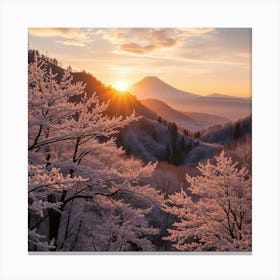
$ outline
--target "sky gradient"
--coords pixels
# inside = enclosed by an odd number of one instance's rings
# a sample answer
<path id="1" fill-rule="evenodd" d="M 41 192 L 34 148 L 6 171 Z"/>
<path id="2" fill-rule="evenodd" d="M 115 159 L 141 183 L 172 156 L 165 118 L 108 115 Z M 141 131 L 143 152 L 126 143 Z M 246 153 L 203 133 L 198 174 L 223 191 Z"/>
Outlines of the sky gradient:
<path id="1" fill-rule="evenodd" d="M 251 29 L 247 28 L 103 28 L 29 28 L 29 47 L 51 57 L 55 57 L 64 68 L 70 65 L 75 70 L 79 71 L 83 69 L 90 73 L 107 85 L 117 86 L 120 81 L 132 84 L 147 76 L 156 76 L 171 85 L 179 89 L 198 94 L 205 95 L 215 93 L 247 97 L 251 95 Z"/>

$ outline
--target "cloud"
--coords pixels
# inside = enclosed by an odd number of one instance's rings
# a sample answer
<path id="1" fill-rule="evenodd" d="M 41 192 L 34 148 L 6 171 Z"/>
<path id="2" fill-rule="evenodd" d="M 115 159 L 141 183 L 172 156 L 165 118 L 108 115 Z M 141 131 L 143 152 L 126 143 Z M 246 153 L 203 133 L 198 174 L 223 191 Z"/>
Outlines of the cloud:
<path id="1" fill-rule="evenodd" d="M 203 36 L 192 38 L 184 43 L 178 51 L 177 54 L 180 57 L 187 59 L 191 59 L 199 61 L 216 61 L 217 63 L 221 62 L 247 64 L 251 63 L 251 28 L 219 28 L 212 33 L 207 36 Z"/>
<path id="2" fill-rule="evenodd" d="M 148 52 L 154 49 L 154 46 L 152 45 L 142 46 L 138 44 L 134 43 L 130 43 L 128 44 L 124 44 L 120 46 L 121 51 L 122 50 L 130 53 L 141 54 Z"/>
<path id="3" fill-rule="evenodd" d="M 63 41 L 55 41 L 58 43 L 69 46 L 73 46 L 84 47 L 85 45 L 85 44 L 79 41 L 73 40 L 67 40 Z"/>
<path id="4" fill-rule="evenodd" d="M 216 31 L 216 29 L 214 28 L 180 28 L 176 29 L 183 33 L 185 37 L 195 37 L 200 36 L 205 34 L 210 33 L 210 34 Z"/>
<path id="5" fill-rule="evenodd" d="M 202 35 L 213 31 L 215 29 L 209 28 L 197 28 L 193 29 L 175 28 L 117 28 L 113 29 L 102 29 L 97 32 L 102 35 L 104 39 L 109 41 L 116 46 L 117 51 L 130 53 L 137 54 L 144 54 L 156 50 L 166 48 L 172 48 L 182 43 L 191 37 L 201 36 Z"/>
<path id="6" fill-rule="evenodd" d="M 29 28 L 29 34 L 30 34 L 34 36 L 45 37 L 52 37 L 57 36 L 67 38 L 72 37 L 76 34 L 80 34 L 80 29 L 74 28 Z"/>
<path id="7" fill-rule="evenodd" d="M 113 53 L 118 54 L 126 54 L 140 56 L 150 56 L 153 58 L 165 58 L 169 60 L 179 61 L 181 60 L 202 63 L 242 64 L 250 64 L 251 56 L 251 30 L 247 28 L 161 28 L 116 28 L 112 29 L 102 29 L 97 32 L 102 35 L 104 39 L 112 43 L 114 47 Z"/>
<path id="8" fill-rule="evenodd" d="M 29 28 L 29 35 L 40 37 L 58 37 L 63 39 L 65 40 L 59 40 L 55 42 L 65 45 L 84 47 L 86 42 L 91 42 L 92 40 L 90 37 L 89 33 L 86 29 L 72 28 Z"/>

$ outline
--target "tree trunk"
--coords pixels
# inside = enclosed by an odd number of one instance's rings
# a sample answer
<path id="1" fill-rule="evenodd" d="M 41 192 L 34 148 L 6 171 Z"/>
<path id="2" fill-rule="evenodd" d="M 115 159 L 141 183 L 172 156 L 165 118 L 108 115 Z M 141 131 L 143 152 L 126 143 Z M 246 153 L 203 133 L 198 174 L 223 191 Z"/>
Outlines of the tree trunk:
<path id="1" fill-rule="evenodd" d="M 50 209 L 48 210 L 49 222 L 49 240 L 53 240 L 53 238 L 55 242 L 54 243 L 55 247 L 57 246 L 56 240 L 57 240 L 58 233 L 60 221 L 61 215 L 60 213 L 52 209 Z M 52 195 L 48 195 L 48 202 L 54 203 L 56 202 L 56 198 L 55 195 L 51 194 Z M 53 251 L 54 251 L 57 249 L 55 248 L 53 249 L 49 249 Z"/>

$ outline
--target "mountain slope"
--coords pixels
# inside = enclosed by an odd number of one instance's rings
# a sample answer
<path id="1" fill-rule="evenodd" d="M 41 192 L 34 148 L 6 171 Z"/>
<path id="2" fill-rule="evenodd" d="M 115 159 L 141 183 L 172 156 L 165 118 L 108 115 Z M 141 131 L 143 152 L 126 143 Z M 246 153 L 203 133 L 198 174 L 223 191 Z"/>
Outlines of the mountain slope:
<path id="1" fill-rule="evenodd" d="M 242 98 L 218 94 L 214 94 L 206 96 L 199 95 L 179 90 L 162 81 L 156 77 L 146 77 L 129 88 L 129 91 L 136 96 L 139 100 L 146 99 L 157 99 L 166 103 L 174 109 L 181 112 L 190 112 L 205 113 L 213 115 L 218 115 L 231 120 L 235 121 L 240 118 L 248 116 L 251 112 L 251 98 Z"/>
<path id="2" fill-rule="evenodd" d="M 154 112 L 159 116 L 168 121 L 172 122 L 176 122 L 177 125 L 186 129 L 194 131 L 205 129 L 211 126 L 219 124 L 223 124 L 230 121 L 228 119 L 217 116 L 206 114 L 201 113 L 189 112 L 183 113 L 175 110 L 162 101 L 155 99 L 147 99 L 145 100 L 141 100 L 141 103 Z"/>
<path id="3" fill-rule="evenodd" d="M 101 81 L 97 80 L 94 76 L 84 71 L 82 72 L 71 72 L 73 78 L 73 82 L 82 82 L 86 84 L 85 90 L 89 97 L 94 93 L 98 96 L 100 102 L 106 102 L 110 99 L 110 102 L 106 113 L 111 116 L 130 116 L 134 111 L 137 116 L 142 116 L 146 117 L 150 119 L 157 120 L 157 115 L 143 105 L 132 95 L 128 93 L 124 96 L 115 89 L 114 88 L 105 86 Z M 52 60 L 43 56 L 39 57 L 44 60 L 48 69 L 52 69 L 52 72 L 57 75 L 56 78 L 59 82 L 62 77 L 65 70 L 52 62 Z M 28 51 L 28 62 L 30 63 L 34 61 L 34 51 Z M 76 96 L 70 100 L 76 102 L 80 101 L 81 96 Z"/>
<path id="4" fill-rule="evenodd" d="M 248 97 L 238 97 L 230 95 L 221 94 L 217 93 L 214 93 L 207 95 L 204 97 L 213 98 L 232 98 L 237 99 L 235 98 L 242 99 L 248 99 Z"/>
<path id="5" fill-rule="evenodd" d="M 154 76 L 148 76 L 133 85 L 129 88 L 129 91 L 134 94 L 137 98 L 141 100 L 142 99 L 152 98 L 159 99 L 164 101 L 169 100 L 187 100 L 199 97 L 198 95 L 180 90 L 173 87 L 158 78 Z"/>
<path id="6" fill-rule="evenodd" d="M 252 113 L 251 103 L 251 99 L 227 98 L 221 98 L 213 97 L 215 98 L 207 97 L 201 97 L 186 101 L 182 101 L 172 100 L 168 102 L 168 105 L 179 111 L 186 112 L 190 112 L 205 113 L 213 115 L 218 115 L 222 117 L 227 118 L 233 121 L 243 118 L 247 116 Z"/>
<path id="7" fill-rule="evenodd" d="M 195 122 L 195 120 L 190 117 L 189 117 L 183 113 L 177 111 L 172 108 L 162 101 L 155 99 L 145 99 L 140 101 L 144 106 L 148 108 L 152 111 L 156 113 L 157 115 L 162 117 L 167 120 L 173 122 L 173 121 L 176 122 L 180 121 L 181 122 Z"/>
<path id="8" fill-rule="evenodd" d="M 208 143 L 213 143 L 225 145 L 228 144 L 235 142 L 235 141 L 244 139 L 248 136 L 250 136 L 251 138 L 252 132 L 252 118 L 253 117 L 249 116 L 245 118 L 237 121 L 238 122 L 229 123 L 223 126 L 219 126 L 213 127 L 203 133 L 203 135 L 199 139 Z"/>
<path id="9" fill-rule="evenodd" d="M 109 101 L 109 107 L 105 113 L 110 116 L 124 116 L 131 115 L 134 111 L 137 116 L 142 116 L 139 121 L 134 121 L 124 128 L 115 136 L 117 140 L 117 145 L 122 146 L 128 155 L 136 156 L 145 161 L 152 161 L 163 160 L 176 165 L 183 164 L 189 152 L 195 147 L 195 142 L 191 137 L 184 135 L 178 131 L 175 123 L 171 126 L 160 124 L 157 120 L 158 116 L 138 101 L 136 97 L 128 93 L 124 95 L 120 93 L 112 87 L 107 87 L 90 74 L 85 72 L 79 72 L 75 73 L 71 73 L 73 76 L 73 82 L 81 82 L 86 83 L 85 90 L 90 97 L 95 92 L 101 102 L 105 102 Z M 45 67 L 52 70 L 53 74 L 57 74 L 56 79 L 60 81 L 65 70 L 54 63 L 48 58 L 40 57 L 45 63 Z M 28 62 L 31 63 L 34 61 L 34 54 L 29 51 L 28 58 Z M 83 96 L 76 96 L 69 101 L 76 102 L 80 102 Z"/>

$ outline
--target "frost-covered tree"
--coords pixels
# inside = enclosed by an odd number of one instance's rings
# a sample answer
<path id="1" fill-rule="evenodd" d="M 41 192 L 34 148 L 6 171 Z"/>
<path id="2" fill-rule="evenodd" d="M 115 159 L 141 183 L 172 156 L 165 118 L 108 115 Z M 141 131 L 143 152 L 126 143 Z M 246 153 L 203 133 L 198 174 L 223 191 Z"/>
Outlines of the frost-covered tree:
<path id="1" fill-rule="evenodd" d="M 59 172 L 58 168 L 52 168 L 51 170 L 47 170 L 44 165 L 37 165 L 29 164 L 28 169 L 28 200 L 29 232 L 29 237 L 28 241 L 35 246 L 39 250 L 46 250 L 55 248 L 54 244 L 54 240 L 48 240 L 47 235 L 37 233 L 38 227 L 43 221 L 47 217 L 49 216 L 45 214 L 52 210 L 59 213 L 62 205 L 62 202 L 56 201 L 50 202 L 47 198 L 51 195 L 56 195 L 63 190 L 67 190 L 71 188 L 79 182 L 84 182 L 87 180 L 80 177 L 71 178 L 70 175 L 66 176 Z"/>
<path id="2" fill-rule="evenodd" d="M 126 118 L 120 117 L 110 118 L 103 113 L 108 108 L 108 103 L 99 103 L 95 95 L 88 97 L 84 90 L 86 86 L 81 83 L 74 83 L 70 71 L 66 70 L 60 82 L 52 71 L 48 69 L 42 60 L 35 58 L 34 63 L 29 64 L 28 89 L 28 97 L 29 105 L 28 109 L 29 133 L 28 145 L 29 155 L 29 241 L 31 250 L 134 250 L 151 250 L 153 247 L 148 237 L 159 232 L 148 224 L 147 216 L 154 205 L 160 203 L 161 199 L 157 191 L 149 186 L 149 179 L 155 168 L 156 164 L 149 164 L 145 165 L 139 160 L 126 158 L 123 150 L 116 147 L 114 137 L 119 129 L 137 119 L 134 115 Z M 80 101 L 74 102 L 69 101 L 73 98 Z"/>
<path id="3" fill-rule="evenodd" d="M 211 164 L 209 160 L 205 163 L 200 163 L 198 168 L 202 175 L 193 177 L 188 175 L 185 177 L 190 184 L 189 190 L 192 192 L 192 198 L 186 194 L 184 190 L 169 197 L 164 208 L 165 211 L 174 215 L 177 217 L 177 221 L 173 223 L 173 227 L 168 229 L 169 235 L 164 239 L 172 241 L 177 250 L 204 251 L 246 251 L 251 250 L 251 176 L 245 166 L 238 168 L 238 162 L 234 163 L 230 157 L 226 157 L 222 151 L 221 154 L 215 158 L 216 162 Z"/>

